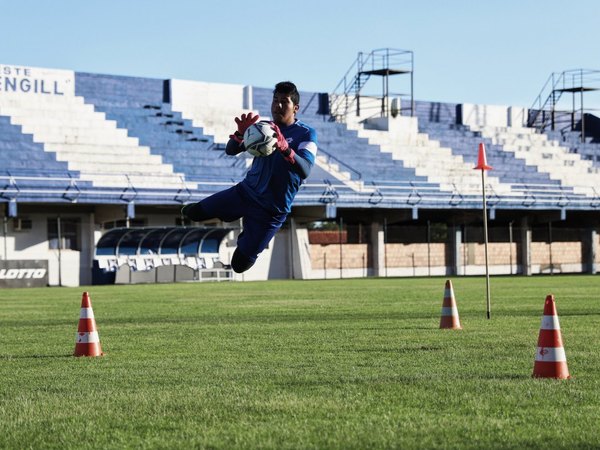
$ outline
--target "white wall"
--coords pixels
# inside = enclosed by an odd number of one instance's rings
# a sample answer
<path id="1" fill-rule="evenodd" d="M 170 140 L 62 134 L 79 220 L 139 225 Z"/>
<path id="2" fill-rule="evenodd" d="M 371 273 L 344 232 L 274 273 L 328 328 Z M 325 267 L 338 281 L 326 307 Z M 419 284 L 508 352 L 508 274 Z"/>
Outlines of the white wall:
<path id="1" fill-rule="evenodd" d="M 58 214 L 26 213 L 22 216 L 31 220 L 32 226 L 31 230 L 15 231 L 12 220 L 8 220 L 8 232 L 6 242 L 7 253 L 4 259 L 13 260 L 21 260 L 36 259 L 48 261 L 48 273 L 49 285 L 57 287 L 61 282 L 63 286 L 75 286 L 91 284 L 91 272 L 92 260 L 95 242 L 93 216 L 89 214 L 61 214 L 61 219 L 78 219 L 80 224 L 80 251 L 64 249 L 60 250 L 49 248 L 47 227 L 48 219 L 55 219 Z"/>
<path id="2" fill-rule="evenodd" d="M 462 105 L 462 125 L 480 127 L 485 126 L 506 127 L 508 124 L 508 115 L 506 106 L 496 105 L 483 105 L 464 103 Z"/>
<path id="3" fill-rule="evenodd" d="M 170 81 L 171 91 L 171 101 L 173 110 L 180 112 L 185 119 L 192 120 L 194 126 L 203 128 L 205 133 L 214 136 L 216 142 L 223 143 L 227 142 L 231 133 L 236 129 L 234 118 L 245 112 L 249 111 L 252 107 L 251 100 L 251 88 L 243 85 L 199 82 L 173 79 Z"/>
<path id="4" fill-rule="evenodd" d="M 312 265 L 310 255 L 310 247 L 307 226 L 297 226 L 293 218 L 289 218 L 292 224 L 291 230 L 293 239 L 291 243 L 293 251 L 293 275 L 295 279 L 309 279 L 312 271 Z"/>
<path id="5" fill-rule="evenodd" d="M 522 107 L 497 105 L 486 105 L 462 103 L 462 124 L 473 127 L 522 127 L 526 125 L 527 115 L 527 109 Z"/>
<path id="6" fill-rule="evenodd" d="M 0 64 L 0 76 L 5 80 L 2 84 L 6 89 L 0 90 L 0 96 L 5 96 L 9 97 L 14 95 L 26 97 L 29 102 L 35 102 L 36 97 L 41 98 L 49 96 L 60 96 L 73 97 L 75 93 L 74 71 L 32 67 Z"/>

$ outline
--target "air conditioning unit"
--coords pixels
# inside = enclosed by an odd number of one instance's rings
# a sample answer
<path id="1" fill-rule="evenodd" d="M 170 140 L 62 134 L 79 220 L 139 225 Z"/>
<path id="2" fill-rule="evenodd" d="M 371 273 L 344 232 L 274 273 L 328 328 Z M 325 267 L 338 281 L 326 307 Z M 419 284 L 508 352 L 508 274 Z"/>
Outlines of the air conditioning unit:
<path id="1" fill-rule="evenodd" d="M 13 231 L 18 232 L 28 231 L 32 229 L 32 221 L 31 219 L 21 218 L 14 218 L 13 221 Z"/>

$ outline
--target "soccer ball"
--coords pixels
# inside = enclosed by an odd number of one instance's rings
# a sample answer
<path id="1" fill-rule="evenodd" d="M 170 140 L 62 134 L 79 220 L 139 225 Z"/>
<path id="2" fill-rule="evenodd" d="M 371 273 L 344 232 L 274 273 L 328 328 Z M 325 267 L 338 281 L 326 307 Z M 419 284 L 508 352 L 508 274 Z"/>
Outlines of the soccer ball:
<path id="1" fill-rule="evenodd" d="M 270 155 L 274 151 L 277 140 L 275 131 L 271 127 L 271 123 L 267 121 L 260 121 L 247 128 L 244 134 L 243 142 L 246 149 L 250 154 L 256 157 L 262 157 Z"/>

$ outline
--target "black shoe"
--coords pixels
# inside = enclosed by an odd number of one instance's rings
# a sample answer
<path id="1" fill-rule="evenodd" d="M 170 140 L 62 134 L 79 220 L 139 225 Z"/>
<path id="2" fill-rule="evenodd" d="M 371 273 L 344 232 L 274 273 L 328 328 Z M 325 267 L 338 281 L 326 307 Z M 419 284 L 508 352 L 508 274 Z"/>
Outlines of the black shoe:
<path id="1" fill-rule="evenodd" d="M 193 204 L 194 203 L 190 203 L 185 205 L 181 208 L 181 215 L 187 217 L 188 217 L 187 214 L 189 212 L 190 208 Z"/>
<path id="2" fill-rule="evenodd" d="M 210 216 L 207 217 L 203 210 L 201 202 L 196 203 L 189 203 L 183 206 L 181 210 L 181 216 L 185 217 L 194 222 L 201 222 L 207 220 L 211 218 Z"/>

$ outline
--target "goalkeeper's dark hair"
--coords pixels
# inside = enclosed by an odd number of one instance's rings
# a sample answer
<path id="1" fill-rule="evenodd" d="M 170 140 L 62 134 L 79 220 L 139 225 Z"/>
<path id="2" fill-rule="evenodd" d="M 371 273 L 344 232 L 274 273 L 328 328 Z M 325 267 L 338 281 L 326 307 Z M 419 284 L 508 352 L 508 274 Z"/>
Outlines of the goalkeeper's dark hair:
<path id="1" fill-rule="evenodd" d="M 289 96 L 292 101 L 295 105 L 298 105 L 300 101 L 300 97 L 299 93 L 295 84 L 289 81 L 283 81 L 276 84 L 272 94 L 280 93 Z"/>

